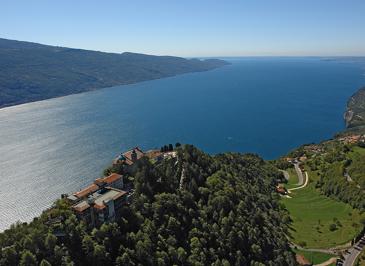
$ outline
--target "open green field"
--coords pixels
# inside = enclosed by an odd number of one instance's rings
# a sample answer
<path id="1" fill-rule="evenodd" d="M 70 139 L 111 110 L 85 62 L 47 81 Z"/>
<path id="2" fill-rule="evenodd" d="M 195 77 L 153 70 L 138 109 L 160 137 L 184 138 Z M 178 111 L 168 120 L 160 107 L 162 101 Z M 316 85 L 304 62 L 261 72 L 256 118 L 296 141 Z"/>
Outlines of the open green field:
<path id="1" fill-rule="evenodd" d="M 295 252 L 297 254 L 303 255 L 307 260 L 313 264 L 319 264 L 326 261 L 331 258 L 335 256 L 330 254 L 325 253 L 317 252 L 306 251 L 294 249 L 292 249 L 294 253 Z"/>
<path id="2" fill-rule="evenodd" d="M 289 195 L 293 198 L 283 198 L 282 201 L 288 210 L 293 221 L 291 225 L 290 235 L 294 243 L 310 248 L 325 248 L 337 246 L 348 242 L 361 230 L 360 221 L 361 216 L 358 210 L 354 210 L 350 205 L 329 198 L 320 194 L 315 188 L 315 183 L 313 179 L 317 179 L 316 173 L 309 171 L 310 182 L 307 187 L 294 191 Z M 330 229 L 330 224 L 336 224 L 336 229 L 332 231 Z"/>
<path id="3" fill-rule="evenodd" d="M 285 187 L 288 189 L 293 188 L 299 186 L 297 185 L 298 181 L 298 177 L 294 168 L 288 168 L 287 171 L 288 172 L 290 177 L 287 184 L 285 184 Z"/>

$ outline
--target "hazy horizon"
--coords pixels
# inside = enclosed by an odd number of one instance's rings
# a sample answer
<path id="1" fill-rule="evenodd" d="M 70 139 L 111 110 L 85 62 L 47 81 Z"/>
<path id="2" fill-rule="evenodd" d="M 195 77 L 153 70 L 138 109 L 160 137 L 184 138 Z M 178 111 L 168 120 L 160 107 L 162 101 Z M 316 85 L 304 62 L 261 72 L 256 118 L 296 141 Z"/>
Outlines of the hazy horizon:
<path id="1" fill-rule="evenodd" d="M 28 42 L 51 46 L 69 48 L 74 49 L 87 50 L 99 52 L 112 53 L 118 54 L 127 53 L 137 53 L 150 55 L 163 56 L 174 56 L 186 58 L 190 59 L 195 58 L 199 58 L 203 59 L 208 58 L 219 58 L 223 59 L 225 58 L 229 59 L 240 58 L 258 58 L 262 57 L 264 58 L 271 57 L 275 58 L 276 57 L 281 58 L 279 57 L 285 58 L 285 57 L 289 58 L 291 57 L 295 58 L 296 57 L 301 58 L 299 57 L 328 58 L 338 58 L 345 57 L 343 58 L 354 57 L 365 57 L 365 55 L 350 55 L 352 54 L 344 55 L 288 55 L 279 55 L 281 54 L 275 55 L 234 55 L 206 55 L 202 56 L 198 55 L 192 56 L 188 56 L 169 54 L 153 54 L 149 53 L 149 54 L 137 51 L 123 51 L 119 52 L 111 51 L 106 51 L 95 49 L 88 49 L 81 47 L 76 47 L 64 46 L 55 44 L 47 43 L 43 43 L 25 40 L 16 39 L 12 39 L 1 36 L 0 35 L 0 39 L 5 39 L 13 41 Z"/>
<path id="2" fill-rule="evenodd" d="M 107 5 L 96 1 L 73 1 L 52 2 L 41 0 L 36 2 L 6 1 L 2 4 L 2 14 L 0 20 L 2 38 L 60 46 L 117 53 L 132 52 L 159 55 L 172 55 L 186 57 L 229 57 L 264 56 L 365 56 L 365 37 L 364 33 L 365 19 L 365 2 L 360 0 L 346 1 L 334 0 L 295 2 L 287 0 L 271 1 L 232 1 L 228 3 L 217 1 L 142 1 L 125 2 L 119 1 L 108 1 Z"/>

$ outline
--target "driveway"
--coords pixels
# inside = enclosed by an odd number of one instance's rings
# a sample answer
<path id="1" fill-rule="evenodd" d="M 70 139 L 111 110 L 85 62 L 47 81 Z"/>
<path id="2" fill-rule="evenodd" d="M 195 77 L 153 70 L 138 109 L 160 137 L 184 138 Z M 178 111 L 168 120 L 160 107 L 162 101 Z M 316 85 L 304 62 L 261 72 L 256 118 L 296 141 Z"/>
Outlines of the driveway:
<path id="1" fill-rule="evenodd" d="M 298 178 L 298 182 L 297 185 L 300 186 L 304 183 L 304 180 L 303 173 L 300 168 L 299 165 L 299 163 L 297 162 L 295 163 L 294 164 L 295 170 L 297 174 Z"/>
<path id="2" fill-rule="evenodd" d="M 349 248 L 347 252 L 344 255 L 344 259 L 337 263 L 337 265 L 349 266 L 353 266 L 357 257 L 358 257 L 362 250 L 364 250 L 365 246 L 365 234 L 353 247 Z"/>

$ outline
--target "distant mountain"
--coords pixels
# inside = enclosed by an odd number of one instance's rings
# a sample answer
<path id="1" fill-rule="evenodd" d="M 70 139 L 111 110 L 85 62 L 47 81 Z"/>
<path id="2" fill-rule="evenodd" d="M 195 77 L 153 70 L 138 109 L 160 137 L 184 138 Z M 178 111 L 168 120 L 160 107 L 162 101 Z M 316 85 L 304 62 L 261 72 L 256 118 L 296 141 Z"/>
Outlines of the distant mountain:
<path id="1" fill-rule="evenodd" d="M 119 54 L 52 46 L 14 40 L 0 39 L 0 108 L 7 106 L 77 93 L 118 85 L 128 84 L 193 72 L 205 71 L 220 67 L 229 63 L 222 60 L 214 59 L 201 60 L 167 56 L 156 56 L 132 53 L 125 53 Z"/>

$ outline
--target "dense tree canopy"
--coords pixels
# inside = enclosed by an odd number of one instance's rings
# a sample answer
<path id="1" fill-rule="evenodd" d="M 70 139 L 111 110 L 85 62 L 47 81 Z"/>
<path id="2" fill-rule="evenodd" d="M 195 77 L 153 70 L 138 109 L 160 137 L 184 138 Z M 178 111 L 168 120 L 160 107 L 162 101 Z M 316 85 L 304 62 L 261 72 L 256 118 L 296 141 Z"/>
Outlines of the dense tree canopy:
<path id="1" fill-rule="evenodd" d="M 45 212 L 30 224 L 17 224 L 0 235 L 1 258 L 0 265 L 186 265 L 295 265 L 294 255 L 290 250 L 286 236 L 288 215 L 279 205 L 277 196 L 274 192 L 275 183 L 280 174 L 274 166 L 264 161 L 255 155 L 245 155 L 229 153 L 212 157 L 188 145 L 177 148 L 178 156 L 153 164 L 147 160 L 143 160 L 134 180 L 135 191 L 133 203 L 123 208 L 123 215 L 114 223 L 109 223 L 93 229 L 78 221 L 69 209 L 68 204 L 63 200 L 58 201 L 53 209 Z M 50 220 L 60 219 L 57 223 L 49 223 Z"/>

